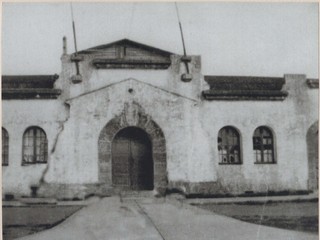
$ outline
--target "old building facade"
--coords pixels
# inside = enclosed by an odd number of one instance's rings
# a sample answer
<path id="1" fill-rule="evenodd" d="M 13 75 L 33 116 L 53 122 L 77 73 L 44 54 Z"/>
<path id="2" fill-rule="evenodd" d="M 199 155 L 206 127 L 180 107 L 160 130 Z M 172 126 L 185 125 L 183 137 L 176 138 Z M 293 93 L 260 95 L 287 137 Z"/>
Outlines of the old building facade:
<path id="1" fill-rule="evenodd" d="M 188 195 L 196 194 L 209 195 L 278 192 L 314 191 L 318 189 L 318 79 L 307 79 L 305 75 L 288 74 L 278 78 L 258 77 L 208 76 L 201 74 L 201 56 L 182 56 L 125 39 L 113 43 L 88 49 L 75 54 L 67 54 L 65 50 L 61 58 L 62 68 L 60 75 L 16 76 L 2 76 L 2 106 L 3 110 L 2 131 L 2 164 L 3 194 L 13 194 L 19 196 L 31 196 L 36 188 L 38 195 L 63 199 L 82 198 L 94 194 L 114 194 L 120 191 L 151 191 L 162 194 L 168 191 L 181 191 Z M 77 75 L 77 65 L 81 76 Z"/>

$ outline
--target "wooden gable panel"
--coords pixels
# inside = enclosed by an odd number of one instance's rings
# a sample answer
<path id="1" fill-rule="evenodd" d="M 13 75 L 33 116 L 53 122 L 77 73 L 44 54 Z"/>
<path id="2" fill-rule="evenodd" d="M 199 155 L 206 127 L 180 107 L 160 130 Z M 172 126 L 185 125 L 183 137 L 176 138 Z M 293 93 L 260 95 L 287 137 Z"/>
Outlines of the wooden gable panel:
<path id="1" fill-rule="evenodd" d="M 171 53 L 169 52 L 138 43 L 126 39 L 109 44 L 99 46 L 92 48 L 79 52 L 80 55 L 93 55 L 92 64 L 97 68 L 128 68 L 132 69 L 136 68 L 149 69 L 165 69 L 169 67 L 171 63 L 170 57 Z"/>

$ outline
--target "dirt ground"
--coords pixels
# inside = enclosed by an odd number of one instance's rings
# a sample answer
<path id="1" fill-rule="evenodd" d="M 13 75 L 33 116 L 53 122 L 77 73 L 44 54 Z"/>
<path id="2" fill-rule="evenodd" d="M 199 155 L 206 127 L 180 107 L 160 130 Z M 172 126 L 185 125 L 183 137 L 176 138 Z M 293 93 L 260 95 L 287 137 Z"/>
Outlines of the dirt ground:
<path id="1" fill-rule="evenodd" d="M 65 219 L 81 208 L 83 206 L 68 206 L 46 205 L 37 205 L 33 206 L 9 207 L 2 207 L 3 221 L 3 240 L 9 240 L 24 236 L 44 230 L 52 227 L 60 223 Z"/>
<path id="2" fill-rule="evenodd" d="M 288 229 L 313 233 L 318 233 L 318 202 L 293 202 L 261 203 L 239 203 L 217 204 L 209 203 L 198 205 L 197 206 L 207 210 L 209 210 L 218 214 L 228 216 L 240 220 L 252 223 L 265 225 L 279 228 Z"/>

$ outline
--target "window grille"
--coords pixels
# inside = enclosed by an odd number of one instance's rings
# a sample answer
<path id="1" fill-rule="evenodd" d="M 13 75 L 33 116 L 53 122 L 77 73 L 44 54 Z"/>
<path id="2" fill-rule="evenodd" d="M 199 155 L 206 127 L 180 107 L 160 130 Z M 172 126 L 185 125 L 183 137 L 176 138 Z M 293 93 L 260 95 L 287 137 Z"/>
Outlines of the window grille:
<path id="1" fill-rule="evenodd" d="M 224 127 L 219 131 L 218 138 L 218 147 L 220 164 L 241 164 L 240 143 L 240 136 L 238 132 L 235 128 L 231 127 Z"/>
<path id="2" fill-rule="evenodd" d="M 8 133 L 6 129 L 2 128 L 2 166 L 8 166 L 9 162 L 9 137 Z"/>
<path id="3" fill-rule="evenodd" d="M 23 164 L 47 163 L 48 153 L 48 145 L 47 138 L 45 133 L 41 128 L 37 127 L 32 127 L 28 129 L 24 132 L 23 139 L 23 161 L 22 159 Z"/>
<path id="4" fill-rule="evenodd" d="M 266 127 L 259 127 L 254 131 L 253 140 L 253 146 L 255 157 L 255 163 L 275 163 L 274 150 L 274 146 L 273 135 L 271 131 Z"/>

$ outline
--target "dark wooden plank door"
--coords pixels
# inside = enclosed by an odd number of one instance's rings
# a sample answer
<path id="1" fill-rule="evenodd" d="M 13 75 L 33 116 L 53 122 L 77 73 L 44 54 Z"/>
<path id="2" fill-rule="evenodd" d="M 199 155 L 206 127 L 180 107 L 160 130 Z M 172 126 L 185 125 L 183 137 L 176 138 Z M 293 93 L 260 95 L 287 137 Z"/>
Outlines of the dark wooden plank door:
<path id="1" fill-rule="evenodd" d="M 130 149 L 130 141 L 124 137 L 122 136 L 118 136 L 114 141 L 112 145 L 112 154 L 113 152 L 112 159 L 112 174 L 113 184 L 120 187 L 129 187 L 130 185 L 130 178 L 129 174 L 130 172 L 130 168 L 128 160 Z"/>
<path id="2" fill-rule="evenodd" d="M 127 188 L 134 190 L 153 190 L 153 171 L 152 150 L 152 146 L 147 134 L 141 129 L 132 127 L 128 127 L 128 128 L 121 130 L 116 136 L 113 142 L 112 149 L 113 162 L 112 163 L 113 184 L 118 187 Z"/>

